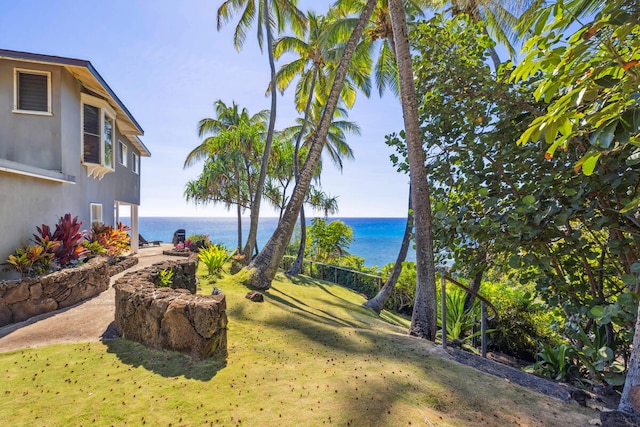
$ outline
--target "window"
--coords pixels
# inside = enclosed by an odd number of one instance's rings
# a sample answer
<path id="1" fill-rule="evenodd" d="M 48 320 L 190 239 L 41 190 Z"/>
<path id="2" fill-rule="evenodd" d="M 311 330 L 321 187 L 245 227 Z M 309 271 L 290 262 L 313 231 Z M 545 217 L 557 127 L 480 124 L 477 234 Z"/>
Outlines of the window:
<path id="1" fill-rule="evenodd" d="M 113 145 L 114 122 L 112 117 L 105 116 L 103 121 L 104 123 L 104 133 L 103 131 L 104 139 L 104 165 L 109 168 L 113 168 Z"/>
<path id="2" fill-rule="evenodd" d="M 93 176 L 100 179 L 107 173 L 113 171 L 114 165 L 115 116 L 115 113 L 106 101 L 82 93 L 82 129 L 83 151 L 83 162 L 87 167 L 89 176 Z"/>
<path id="3" fill-rule="evenodd" d="M 118 159 L 119 163 L 125 167 L 127 167 L 128 153 L 128 148 L 124 142 L 123 141 L 119 141 L 119 155 Z"/>
<path id="4" fill-rule="evenodd" d="M 139 174 L 140 170 L 140 158 L 138 154 L 134 153 L 133 154 L 133 163 L 132 168 L 134 173 Z"/>
<path id="5" fill-rule="evenodd" d="M 102 208 L 102 204 L 91 203 L 90 206 L 90 216 L 91 224 L 97 222 L 101 224 L 103 223 Z"/>
<path id="6" fill-rule="evenodd" d="M 49 72 L 19 69 L 14 69 L 14 112 L 33 114 L 51 115 L 51 73 Z"/>

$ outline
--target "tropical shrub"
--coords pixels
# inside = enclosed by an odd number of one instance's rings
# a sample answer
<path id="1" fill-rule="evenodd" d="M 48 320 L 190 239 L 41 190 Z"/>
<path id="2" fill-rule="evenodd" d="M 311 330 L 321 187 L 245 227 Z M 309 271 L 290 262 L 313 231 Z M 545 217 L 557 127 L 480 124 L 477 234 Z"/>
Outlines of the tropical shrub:
<path id="1" fill-rule="evenodd" d="M 110 257 L 116 257 L 130 250 L 130 238 L 127 232 L 130 228 L 122 223 L 118 223 L 116 227 L 95 222 L 92 225 L 91 234 L 89 240 L 92 242 L 96 242 L 102 246 L 106 250 L 106 254 Z"/>
<path id="2" fill-rule="evenodd" d="M 415 299 L 416 285 L 416 267 L 415 262 L 403 262 L 403 268 L 394 290 L 392 294 L 385 304 L 385 308 L 391 310 L 401 313 L 411 315 L 413 308 L 413 303 Z M 391 273 L 394 263 L 391 263 L 384 266 L 381 271 L 384 280 L 386 280 Z"/>
<path id="3" fill-rule="evenodd" d="M 467 292 L 458 287 L 452 286 L 448 286 L 446 290 L 445 305 L 446 303 L 446 326 L 447 340 L 458 342 L 462 344 L 472 339 L 480 334 L 480 331 L 474 332 L 474 327 L 480 323 L 480 317 L 479 300 L 475 299 L 473 304 L 469 308 L 465 309 L 465 305 Z M 438 324 L 442 329 L 441 320 L 441 308 L 439 303 L 438 308 Z M 440 329 L 439 334 L 443 333 Z"/>
<path id="4" fill-rule="evenodd" d="M 531 286 L 514 283 L 504 275 L 500 275 L 499 280 L 483 282 L 480 294 L 493 304 L 498 310 L 498 316 L 488 321 L 489 327 L 495 331 L 488 337 L 488 348 L 492 351 L 501 352 L 525 360 L 533 362 L 539 349 L 540 345 L 557 346 L 562 342 L 557 331 L 551 327 L 559 322 L 560 316 L 553 310 L 544 305 L 534 298 L 530 290 Z"/>
<path id="5" fill-rule="evenodd" d="M 537 374 L 558 380 L 569 381 L 579 376 L 579 367 L 575 362 L 575 352 L 574 348 L 567 344 L 562 344 L 556 347 L 546 345 L 537 355 L 540 360 L 533 365 L 533 369 Z"/>
<path id="6" fill-rule="evenodd" d="M 58 247 L 59 242 L 50 241 L 48 238 L 44 238 L 41 243 L 30 246 L 23 245 L 22 248 L 18 248 L 8 259 L 9 264 L 24 277 L 32 277 L 45 274 L 55 268 L 55 260 L 54 250 Z"/>
<path id="7" fill-rule="evenodd" d="M 583 375 L 589 383 L 606 383 L 613 386 L 619 386 L 624 384 L 624 365 L 617 360 L 614 351 L 607 343 L 607 331 L 605 326 L 594 324 L 589 335 L 580 329 L 580 339 L 579 344 L 574 346 L 575 355 L 581 366 Z"/>
<path id="8" fill-rule="evenodd" d="M 87 258 L 98 256 L 107 253 L 106 249 L 96 241 L 86 240 L 82 242 L 82 245 L 86 251 Z"/>
<path id="9" fill-rule="evenodd" d="M 159 287 L 171 287 L 173 280 L 174 273 L 172 269 L 169 268 L 165 268 L 167 269 L 160 270 L 158 274 L 157 279 L 159 283 L 156 285 Z"/>
<path id="10" fill-rule="evenodd" d="M 225 246 L 221 244 L 211 245 L 202 249 L 198 253 L 199 260 L 203 262 L 207 268 L 209 277 L 219 272 L 227 261 L 229 261 L 236 251 L 229 252 Z"/>
<path id="11" fill-rule="evenodd" d="M 348 255 L 347 250 L 353 239 L 353 230 L 343 222 L 338 220 L 333 221 L 327 224 L 326 220 L 319 218 L 314 218 L 308 228 L 307 239 L 307 252 L 311 259 L 322 263 L 330 262 L 342 256 Z"/>
<path id="12" fill-rule="evenodd" d="M 36 243 L 41 244 L 46 240 L 60 242 L 53 250 L 55 261 L 60 267 L 65 267 L 74 264 L 86 255 L 82 242 L 84 238 L 84 233 L 80 231 L 82 221 L 78 221 L 78 216 L 72 218 L 70 212 L 59 218 L 54 231 L 52 234 L 50 227 L 44 224 L 40 227 L 36 227 L 38 234 L 33 235 Z"/>
<path id="13" fill-rule="evenodd" d="M 195 252 L 199 251 L 200 249 L 211 245 L 210 238 L 208 234 L 192 234 L 185 239 L 184 247 L 189 249 L 190 251 Z"/>

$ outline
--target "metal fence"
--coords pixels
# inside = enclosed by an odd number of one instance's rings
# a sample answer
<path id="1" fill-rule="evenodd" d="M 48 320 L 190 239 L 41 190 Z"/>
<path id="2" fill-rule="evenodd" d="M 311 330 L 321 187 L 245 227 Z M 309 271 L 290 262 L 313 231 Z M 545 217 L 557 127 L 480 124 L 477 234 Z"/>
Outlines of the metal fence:
<path id="1" fill-rule="evenodd" d="M 302 273 L 314 278 L 325 280 L 350 288 L 367 296 L 367 298 L 373 298 L 378 292 L 382 286 L 382 277 L 361 272 L 337 266 L 313 261 L 305 259 L 303 260 Z M 280 267 L 285 271 L 289 269 L 295 260 L 294 256 L 284 256 Z"/>
<path id="2" fill-rule="evenodd" d="M 329 281 L 347 287 L 363 294 L 369 299 L 374 297 L 378 292 L 382 286 L 382 277 L 345 268 L 304 259 L 301 273 L 317 279 Z M 462 289 L 466 292 L 472 294 L 481 301 L 481 353 L 482 357 L 486 357 L 486 347 L 487 339 L 486 335 L 487 321 L 493 319 L 498 313 L 496 307 L 483 297 L 467 287 L 463 285 L 446 274 L 446 269 L 442 269 L 441 274 L 441 313 L 442 331 L 446 331 L 446 283 L 447 281 Z M 284 256 L 280 266 L 285 271 L 289 269 L 295 260 L 294 256 Z M 447 345 L 446 333 L 443 332 L 442 347 L 446 349 Z M 487 306 L 493 311 L 492 317 L 488 317 L 486 311 Z"/>

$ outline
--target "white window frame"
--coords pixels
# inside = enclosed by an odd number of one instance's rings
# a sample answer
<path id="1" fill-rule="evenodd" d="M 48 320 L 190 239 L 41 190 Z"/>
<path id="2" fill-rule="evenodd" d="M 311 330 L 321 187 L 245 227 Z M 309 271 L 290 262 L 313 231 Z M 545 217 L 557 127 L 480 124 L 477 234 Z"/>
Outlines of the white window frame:
<path id="1" fill-rule="evenodd" d="M 139 175 L 140 171 L 140 157 L 136 152 L 132 153 L 132 160 L 133 164 L 132 165 L 132 169 L 134 173 Z"/>
<path id="2" fill-rule="evenodd" d="M 119 153 L 118 161 L 122 166 L 126 168 L 128 165 L 128 146 L 122 140 L 118 140 L 119 149 L 118 153 Z"/>
<path id="3" fill-rule="evenodd" d="M 96 222 L 103 224 L 103 205 L 99 203 L 90 203 L 90 223 L 92 224 Z M 95 208 L 95 213 L 94 211 Z"/>
<path id="4" fill-rule="evenodd" d="M 92 96 L 82 92 L 81 97 L 81 112 L 80 129 L 82 145 L 81 150 L 82 163 L 87 167 L 88 175 L 101 179 L 106 173 L 115 171 L 115 162 L 114 155 L 117 132 L 116 125 L 116 113 L 106 101 Z M 98 108 L 100 112 L 99 128 L 100 132 L 100 164 L 84 161 L 84 105 L 86 104 Z M 105 123 L 107 118 L 113 123 L 112 136 L 112 162 L 111 166 L 106 165 L 106 157 Z"/>
<path id="5" fill-rule="evenodd" d="M 36 115 L 53 116 L 51 107 L 52 103 L 51 72 L 47 71 L 37 70 L 18 68 L 14 68 L 14 96 L 13 113 Z M 19 90 L 18 75 L 21 73 L 28 74 L 43 75 L 47 76 L 47 111 L 43 111 L 23 110 L 18 108 L 18 94 Z"/>

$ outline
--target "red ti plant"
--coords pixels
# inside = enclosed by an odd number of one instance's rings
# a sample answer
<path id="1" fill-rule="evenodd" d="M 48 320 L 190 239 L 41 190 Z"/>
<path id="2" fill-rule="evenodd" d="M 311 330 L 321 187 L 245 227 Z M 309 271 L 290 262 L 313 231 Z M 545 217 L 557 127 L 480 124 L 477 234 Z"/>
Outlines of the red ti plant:
<path id="1" fill-rule="evenodd" d="M 54 249 L 55 261 L 62 267 L 69 265 L 78 260 L 86 253 L 86 249 L 82 245 L 82 241 L 85 236 L 80 230 L 83 221 L 79 221 L 77 216 L 72 218 L 69 212 L 59 219 L 55 231 L 51 233 L 50 227 L 44 224 L 40 227 L 36 227 L 39 235 L 33 234 L 37 243 L 42 244 L 47 240 L 56 241 L 60 244 Z"/>

